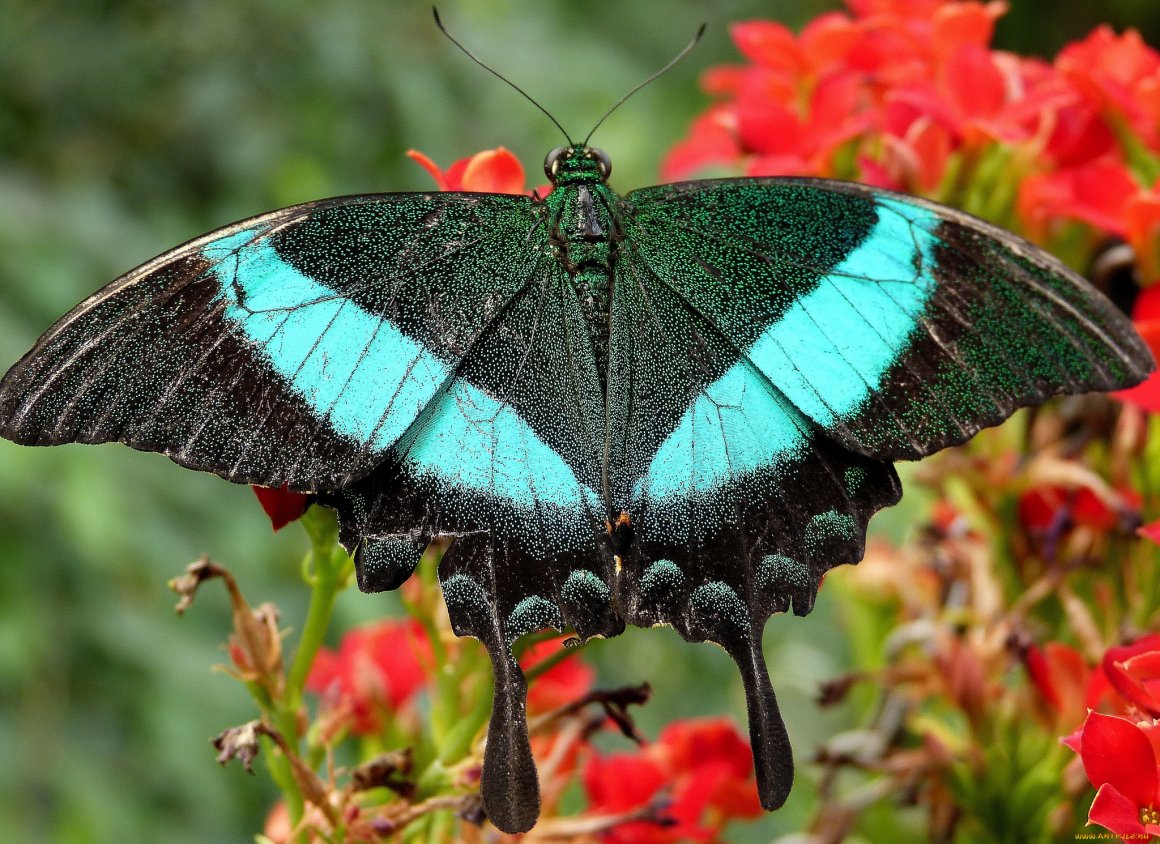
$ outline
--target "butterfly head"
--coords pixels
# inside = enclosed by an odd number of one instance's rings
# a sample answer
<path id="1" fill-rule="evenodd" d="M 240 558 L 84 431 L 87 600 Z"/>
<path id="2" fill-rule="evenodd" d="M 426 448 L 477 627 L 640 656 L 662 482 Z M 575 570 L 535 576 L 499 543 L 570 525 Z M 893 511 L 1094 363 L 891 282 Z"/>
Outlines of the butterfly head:
<path id="1" fill-rule="evenodd" d="M 599 148 L 573 145 L 565 147 L 558 147 L 550 151 L 545 159 L 544 166 L 545 173 L 553 185 L 580 183 L 606 182 L 611 172 L 611 161 L 607 153 Z"/>

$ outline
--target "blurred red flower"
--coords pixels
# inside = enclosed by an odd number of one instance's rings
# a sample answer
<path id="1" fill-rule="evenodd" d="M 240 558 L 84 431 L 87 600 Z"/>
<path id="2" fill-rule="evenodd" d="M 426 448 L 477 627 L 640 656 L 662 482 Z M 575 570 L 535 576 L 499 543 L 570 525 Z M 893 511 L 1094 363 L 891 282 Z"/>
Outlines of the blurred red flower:
<path id="1" fill-rule="evenodd" d="M 788 175 L 858 178 L 870 184 L 951 199 L 981 191 L 999 196 L 993 214 L 1018 213 L 1023 233 L 1042 241 L 1053 235 L 1056 220 L 1075 220 L 1128 239 L 1136 249 L 1145 281 L 1160 278 L 1160 198 L 1140 185 L 1140 157 L 1160 148 L 1160 56 L 1131 29 L 1119 36 L 1105 26 L 1066 48 L 1050 63 L 990 49 L 995 22 L 1006 10 L 1005 3 L 932 0 L 846 0 L 851 12 L 826 14 L 810 22 L 798 36 L 779 23 L 757 20 L 734 24 L 729 31 L 746 64 L 713 68 L 703 75 L 702 88 L 717 99 L 666 157 L 661 174 L 668 181 L 713 174 Z"/>
<path id="2" fill-rule="evenodd" d="M 529 684 L 528 697 L 528 710 L 532 712 L 546 712 L 566 705 L 579 699 L 592 688 L 596 674 L 592 667 L 578 658 L 579 651 L 570 649 L 562 660 L 537 677 Z M 537 643 L 525 650 L 520 659 L 521 665 L 526 672 L 559 653 L 562 646 L 563 637 Z"/>
<path id="3" fill-rule="evenodd" d="M 502 146 L 492 150 L 486 150 L 456 161 L 444 172 L 429 157 L 415 150 L 408 150 L 407 155 L 431 175 L 440 191 L 459 191 L 522 194 L 529 193 L 525 186 L 525 174 L 522 165 L 516 156 Z M 542 196 L 551 189 L 547 186 L 536 190 Z"/>
<path id="4" fill-rule="evenodd" d="M 1035 688 L 1052 711 L 1054 724 L 1061 730 L 1071 730 L 1081 721 L 1088 705 L 1087 694 L 1092 674 L 1092 669 L 1077 650 L 1065 644 L 1049 641 L 1041 648 L 1032 644 L 1024 653 L 1025 666 Z"/>
<path id="5" fill-rule="evenodd" d="M 1060 529 L 1076 525 L 1089 527 L 1099 531 L 1109 531 L 1132 520 L 1143 502 L 1141 496 L 1132 489 L 1118 490 L 1119 506 L 1113 506 L 1089 487 L 1071 488 L 1059 485 L 1046 485 L 1032 488 L 1020 495 L 1017 506 L 1020 521 L 1027 529 L 1038 532 L 1048 531 L 1054 527 Z"/>
<path id="6" fill-rule="evenodd" d="M 1146 44 L 1136 30 L 1130 28 L 1119 36 L 1106 24 L 1092 31 L 1084 40 L 1069 45 L 1062 50 L 1056 63 L 1061 72 L 1090 103 L 1113 118 L 1121 117 L 1148 146 L 1155 147 L 1160 137 L 1160 54 Z"/>
<path id="7" fill-rule="evenodd" d="M 382 728 L 384 715 L 402 707 L 426 684 L 432 661 L 432 651 L 423 629 L 417 621 L 388 619 L 352 630 L 343 636 L 337 652 L 324 648 L 319 650 L 307 680 L 306 689 L 324 696 L 328 708 L 347 714 L 353 733 L 364 735 L 377 732 Z"/>
<path id="8" fill-rule="evenodd" d="M 1103 658 L 1102 667 L 1112 687 L 1131 705 L 1136 708 L 1141 716 L 1151 718 L 1160 718 L 1160 634 L 1150 634 L 1127 646 L 1109 648 Z"/>
<path id="9" fill-rule="evenodd" d="M 657 800 L 667 788 L 670 802 L 665 814 L 675 822 L 669 826 L 639 822 L 618 825 L 605 838 L 617 844 L 663 844 L 667 842 L 713 840 L 730 820 L 756 817 L 762 813 L 753 778 L 753 758 L 749 745 L 730 721 L 723 719 L 696 719 L 670 724 L 661 734 L 658 741 L 636 752 L 603 756 L 594 753 L 584 769 L 584 784 L 593 813 L 618 814 Z"/>
<path id="10" fill-rule="evenodd" d="M 289 490 L 288 485 L 277 488 L 264 487 L 255 485 L 251 487 L 271 522 L 274 531 L 278 531 L 287 524 L 300 518 L 308 508 L 310 503 L 310 496 Z"/>
<path id="11" fill-rule="evenodd" d="M 1097 792 L 1088 814 L 1089 823 L 1095 823 L 1118 835 L 1139 838 L 1160 834 L 1160 817 L 1157 812 L 1160 801 L 1160 772 L 1156 754 L 1160 746 L 1160 728 L 1151 722 L 1137 723 L 1125 718 L 1090 711 L 1081 728 L 1064 742 L 1080 755 L 1086 776 Z"/>
<path id="12" fill-rule="evenodd" d="M 1126 237 L 1126 213 L 1129 203 L 1141 189 L 1125 164 L 1114 156 L 1106 156 L 1077 166 L 1028 176 L 1020 183 L 1017 209 L 1029 232 L 1037 237 L 1045 237 L 1050 221 L 1062 218 L 1082 221 L 1102 231 Z"/>
<path id="13" fill-rule="evenodd" d="M 1154 357 L 1160 359 L 1160 285 L 1154 285 L 1141 291 L 1134 304 L 1132 316 L 1135 327 L 1152 351 Z M 1151 412 L 1160 412 L 1160 372 L 1153 372 L 1145 381 L 1134 387 L 1113 394 L 1119 399 Z"/>

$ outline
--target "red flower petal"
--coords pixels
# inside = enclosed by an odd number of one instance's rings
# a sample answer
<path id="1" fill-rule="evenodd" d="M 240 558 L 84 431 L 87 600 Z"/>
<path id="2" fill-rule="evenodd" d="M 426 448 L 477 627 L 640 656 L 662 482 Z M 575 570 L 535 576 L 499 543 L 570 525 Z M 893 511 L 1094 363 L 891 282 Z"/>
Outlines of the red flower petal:
<path id="1" fill-rule="evenodd" d="M 974 44 L 965 44 L 950 55 L 943 69 L 941 83 L 947 94 L 966 118 L 991 117 L 1002 107 L 1006 99 L 1006 82 L 988 50 Z"/>
<path id="2" fill-rule="evenodd" d="M 644 807 L 669 781 L 666 772 L 655 762 L 639 754 L 616 754 L 604 756 L 595 753 L 584 767 L 583 784 L 589 800 L 590 811 L 600 814 L 613 815 Z M 602 835 L 602 840 L 611 844 L 668 844 L 688 840 L 682 827 L 663 827 L 655 823 L 635 822 L 618 825 Z"/>
<path id="3" fill-rule="evenodd" d="M 935 11 L 931 39 L 933 48 L 939 55 L 949 55 L 962 46 L 967 45 L 985 47 L 991 43 L 996 19 L 1002 15 L 1006 8 L 1003 3 L 990 3 L 986 4 L 965 2 L 943 4 Z"/>
<path id="4" fill-rule="evenodd" d="M 343 637 L 337 653 L 323 647 L 317 655 L 306 683 L 307 690 L 335 698 L 332 708 L 346 708 L 352 715 L 351 729 L 358 734 L 371 734 L 380 730 L 383 712 L 399 709 L 426 685 L 432 650 L 422 626 L 413 620 L 386 620 L 351 630 Z"/>
<path id="5" fill-rule="evenodd" d="M 736 110 L 738 125 L 738 135 L 743 149 L 760 154 L 784 155 L 804 152 L 804 128 L 800 119 L 793 111 L 778 102 L 746 100 L 738 103 Z"/>
<path id="6" fill-rule="evenodd" d="M 1044 222 L 1053 218 L 1067 218 L 1080 220 L 1109 233 L 1125 235 L 1124 211 L 1127 201 L 1138 192 L 1139 187 L 1125 165 L 1115 159 L 1104 159 L 1077 167 L 1029 177 L 1020 184 L 1018 207 L 1027 225 L 1042 227 Z"/>
<path id="7" fill-rule="evenodd" d="M 723 125 L 721 111 L 711 111 L 695 119 L 688 136 L 673 147 L 666 156 L 661 165 L 661 176 L 666 181 L 677 181 L 691 177 L 703 168 L 714 165 L 733 165 L 741 158 L 741 152 L 733 133 Z"/>
<path id="8" fill-rule="evenodd" d="M 834 12 L 822 15 L 814 19 L 804 27 L 799 38 L 799 43 L 808 65 L 818 72 L 831 71 L 845 61 L 847 54 L 862 36 L 862 28 L 843 14 Z"/>
<path id="9" fill-rule="evenodd" d="M 528 710 L 535 712 L 545 712 L 573 702 L 581 697 L 591 689 L 595 679 L 595 670 L 579 658 L 579 650 L 568 650 L 568 656 L 534 679 L 529 686 L 528 699 Z M 529 648 L 521 655 L 520 662 L 525 671 L 559 652 L 562 647 L 562 638 L 540 642 Z"/>
<path id="10" fill-rule="evenodd" d="M 1133 306 L 1132 317 L 1134 322 L 1140 323 L 1151 321 L 1160 321 L 1160 286 L 1152 286 L 1142 290 L 1137 297 Z"/>
<path id="11" fill-rule="evenodd" d="M 1056 642 L 1049 642 L 1041 650 L 1034 646 L 1028 647 L 1025 657 L 1026 667 L 1034 685 L 1042 696 L 1061 717 L 1061 721 L 1070 725 L 1076 723 L 1083 714 L 1084 694 L 1091 671 L 1080 653 L 1070 646 Z"/>
<path id="12" fill-rule="evenodd" d="M 409 149 L 405 154 L 417 163 L 431 175 L 436 184 L 437 190 L 442 191 L 446 191 L 450 189 L 446 178 L 443 173 L 433 161 L 428 156 L 414 149 Z"/>
<path id="13" fill-rule="evenodd" d="M 732 38 L 739 51 L 752 62 L 770 68 L 787 72 L 794 72 L 803 65 L 794 34 L 782 24 L 766 20 L 754 20 L 732 24 L 729 29 Z"/>
<path id="14" fill-rule="evenodd" d="M 1152 717 L 1160 717 L 1160 662 L 1160 634 L 1143 637 L 1130 645 L 1107 649 L 1103 659 L 1103 668 L 1111 684 L 1120 695 Z"/>
<path id="15" fill-rule="evenodd" d="M 1140 838 L 1148 838 L 1146 829 L 1140 820 L 1140 808 L 1110 785 L 1106 784 L 1100 787 L 1089 810 L 1088 817 L 1089 822 L 1097 824 L 1106 828 L 1118 835 Z"/>
<path id="16" fill-rule="evenodd" d="M 1048 103 L 1040 107 L 1039 114 L 1052 114 L 1054 125 L 1047 146 L 1047 152 L 1057 165 L 1066 168 L 1085 164 L 1117 150 L 1117 143 L 1114 135 L 1100 114 L 1084 102 L 1073 102 L 1066 105 L 1051 108 Z"/>
<path id="17" fill-rule="evenodd" d="M 1157 761 L 1149 739 L 1133 721 L 1091 711 L 1084 723 L 1081 741 L 1081 758 L 1089 781 L 1096 787 L 1109 784 L 1140 808 L 1157 802 Z"/>
<path id="18" fill-rule="evenodd" d="M 287 484 L 277 489 L 255 485 L 251 487 L 270 520 L 274 531 L 278 531 L 287 524 L 300 518 L 309 507 L 310 497 L 306 494 L 290 491 Z"/>
<path id="19" fill-rule="evenodd" d="M 1156 520 L 1137 529 L 1137 535 L 1145 538 L 1157 544 L 1160 544 L 1160 520 Z"/>
<path id="20" fill-rule="evenodd" d="M 525 190 L 525 175 L 519 160 L 509 151 L 503 147 L 478 153 L 470 158 L 462 174 L 462 189 L 468 191 L 515 194 L 522 194 Z"/>
<path id="21" fill-rule="evenodd" d="M 1160 280 L 1160 195 L 1153 190 L 1131 197 L 1128 201 L 1125 210 L 1127 237 L 1136 254 L 1136 261 L 1142 283 L 1151 284 Z M 1155 305 L 1150 309 L 1152 318 L 1160 318 L 1160 305 Z M 1138 299 L 1135 319 L 1148 318 L 1140 315 L 1139 301 Z M 1152 300 L 1160 303 L 1160 296 L 1153 292 Z"/>
<path id="22" fill-rule="evenodd" d="M 1151 412 L 1160 412 L 1160 371 L 1151 373 L 1140 385 L 1113 393 L 1118 400 L 1126 402 Z M 1160 357 L 1160 319 L 1151 319 L 1144 321 L 1136 321 L 1134 324 L 1137 331 L 1152 351 L 1155 357 Z M 1160 293 L 1160 288 L 1150 288 L 1141 294 L 1141 299 L 1153 289 Z"/>
<path id="23" fill-rule="evenodd" d="M 505 148 L 501 147 L 492 150 L 486 150 L 468 158 L 457 160 L 444 172 L 427 156 L 415 150 L 408 150 L 407 155 L 426 170 L 435 181 L 438 190 L 464 191 L 521 194 L 525 193 L 524 172 L 519 160 Z"/>

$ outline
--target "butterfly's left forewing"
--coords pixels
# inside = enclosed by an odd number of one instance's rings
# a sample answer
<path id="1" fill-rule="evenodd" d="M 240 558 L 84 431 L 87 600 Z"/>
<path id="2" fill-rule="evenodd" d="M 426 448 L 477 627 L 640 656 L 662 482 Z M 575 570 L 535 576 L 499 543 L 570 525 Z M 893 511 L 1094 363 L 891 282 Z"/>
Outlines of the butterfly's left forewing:
<path id="1" fill-rule="evenodd" d="M 497 313 L 528 281 L 534 257 L 525 244 L 535 216 L 526 197 L 453 194 L 396 194 L 327 200 L 277 211 L 215 232 L 159 257 L 96 293 L 54 325 L 0 383 L 0 434 L 24 444 L 121 441 L 139 449 L 163 452 L 184 465 L 216 473 L 230 480 L 313 491 L 337 488 L 371 471 L 451 378 L 456 366 Z"/>

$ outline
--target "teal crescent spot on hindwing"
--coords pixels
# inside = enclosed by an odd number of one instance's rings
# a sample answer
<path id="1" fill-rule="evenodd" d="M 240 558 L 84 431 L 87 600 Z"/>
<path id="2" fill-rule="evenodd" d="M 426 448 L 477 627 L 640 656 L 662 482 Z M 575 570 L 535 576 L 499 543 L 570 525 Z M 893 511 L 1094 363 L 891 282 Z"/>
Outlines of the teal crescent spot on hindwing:
<path id="1" fill-rule="evenodd" d="M 457 379 L 442 397 L 430 419 L 425 422 L 406 451 L 406 462 L 422 474 L 428 474 L 445 483 L 500 496 L 529 509 L 542 502 L 558 506 L 586 506 L 594 510 L 603 509 L 596 493 L 578 480 L 575 473 L 551 447 L 543 442 L 515 410 L 463 379 Z"/>
<path id="2" fill-rule="evenodd" d="M 289 386 L 339 433 L 376 449 L 388 448 L 411 424 L 450 374 L 441 361 L 381 316 L 367 312 L 347 298 L 305 276 L 280 258 L 269 240 L 248 229 L 203 246 L 202 256 L 213 265 L 220 285 L 225 318 L 237 325 Z"/>
<path id="3" fill-rule="evenodd" d="M 611 595 L 608 585 L 595 573 L 586 569 L 577 569 L 570 574 L 561 588 L 561 599 L 571 607 L 587 609 L 602 608 L 610 602 Z"/>
<path id="4" fill-rule="evenodd" d="M 356 551 L 355 557 L 358 585 L 362 592 L 380 592 L 396 589 L 412 574 L 423 554 L 425 543 L 409 533 L 379 536 L 364 536 Z"/>
<path id="5" fill-rule="evenodd" d="M 644 494 L 657 498 L 709 492 L 720 487 L 737 476 L 779 463 L 803 452 L 807 446 L 804 420 L 794 408 L 772 390 L 759 373 L 747 362 L 741 360 L 697 395 L 654 455 L 647 472 L 635 485 L 634 494 L 638 497 Z"/>
<path id="6" fill-rule="evenodd" d="M 690 599 L 698 622 L 708 627 L 723 631 L 731 629 L 735 631 L 743 631 L 749 626 L 749 614 L 747 608 L 733 588 L 721 581 L 710 581 L 696 588 Z"/>
<path id="7" fill-rule="evenodd" d="M 851 415 L 880 385 L 881 378 L 904 350 L 936 285 L 935 231 L 940 219 L 928 209 L 895 200 L 879 197 L 875 202 L 878 220 L 861 244 L 786 311 L 749 348 L 747 356 L 800 409 L 820 424 L 831 425 L 836 418 Z"/>
<path id="8" fill-rule="evenodd" d="M 507 638 L 512 641 L 525 634 L 548 628 L 560 629 L 563 625 L 559 609 L 555 604 L 543 597 L 533 595 L 520 600 L 510 613 L 507 624 Z"/>
<path id="9" fill-rule="evenodd" d="M 762 589 L 772 592 L 779 592 L 791 587 L 803 589 L 811 584 L 811 576 L 808 566 L 801 562 L 781 554 L 771 554 L 764 557 L 758 567 L 758 583 Z"/>
<path id="10" fill-rule="evenodd" d="M 867 477 L 867 473 L 863 467 L 855 465 L 847 467 L 844 473 L 844 482 L 847 493 L 854 495 L 865 481 Z"/>
<path id="11" fill-rule="evenodd" d="M 804 537 L 804 543 L 811 552 L 816 552 L 826 544 L 833 541 L 848 542 L 853 542 L 857 540 L 857 529 L 853 518 L 848 514 L 831 509 L 812 517 L 805 528 Z"/>
<path id="12" fill-rule="evenodd" d="M 488 600 L 484 591 L 477 581 L 465 574 L 455 574 L 440 583 L 445 602 L 449 610 L 460 609 L 474 609 L 485 608 L 488 604 Z"/>
<path id="13" fill-rule="evenodd" d="M 642 598 L 649 602 L 671 602 L 681 593 L 685 584 L 685 578 L 683 573 L 676 563 L 666 559 L 660 559 L 650 564 L 645 570 L 639 582 L 639 590 Z"/>

